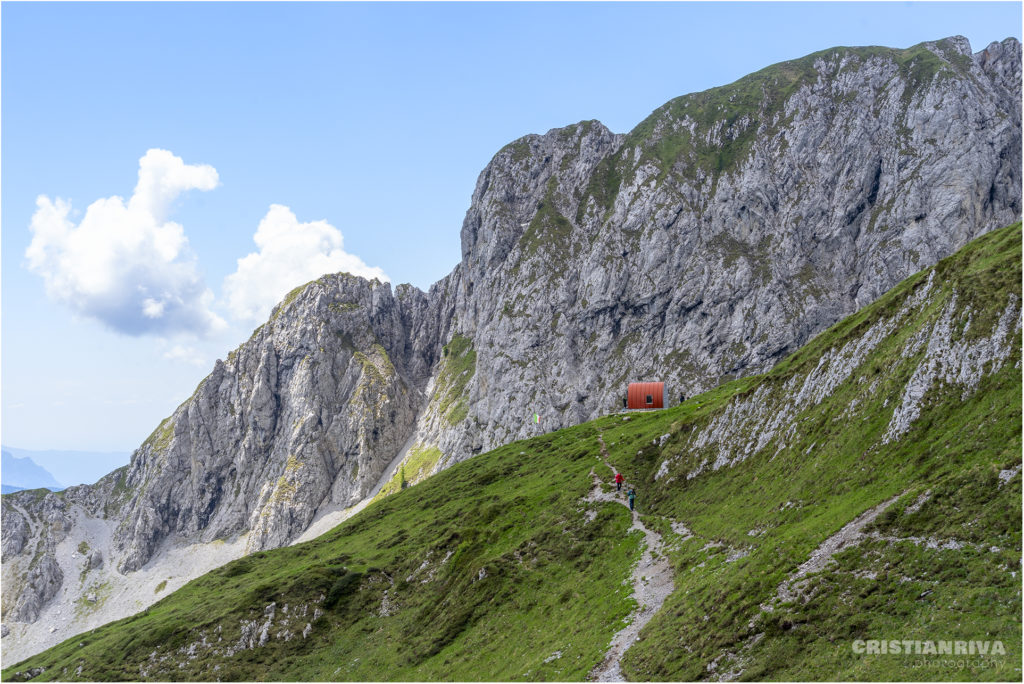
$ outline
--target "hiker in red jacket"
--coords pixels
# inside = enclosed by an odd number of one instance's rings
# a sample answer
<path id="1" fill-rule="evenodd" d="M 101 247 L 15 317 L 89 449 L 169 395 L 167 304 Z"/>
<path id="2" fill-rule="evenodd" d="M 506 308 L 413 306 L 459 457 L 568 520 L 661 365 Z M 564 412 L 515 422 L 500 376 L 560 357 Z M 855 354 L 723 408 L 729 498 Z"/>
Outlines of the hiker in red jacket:
<path id="1" fill-rule="evenodd" d="M 617 488 L 617 491 L 621 491 L 621 487 L 624 479 L 621 473 L 616 473 L 615 480 Z"/>

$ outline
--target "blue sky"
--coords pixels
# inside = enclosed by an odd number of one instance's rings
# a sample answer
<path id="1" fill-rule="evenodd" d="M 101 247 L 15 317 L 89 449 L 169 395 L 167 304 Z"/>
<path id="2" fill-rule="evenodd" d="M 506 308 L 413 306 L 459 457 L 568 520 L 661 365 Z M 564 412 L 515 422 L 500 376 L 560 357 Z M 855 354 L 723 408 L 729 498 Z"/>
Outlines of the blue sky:
<path id="1" fill-rule="evenodd" d="M 2 3 L 2 32 L 2 437 L 5 444 L 28 449 L 133 450 L 194 388 L 220 358 L 249 336 L 277 292 L 313 278 L 301 269 L 342 265 L 424 288 L 449 272 L 459 260 L 459 229 L 478 175 L 497 149 L 520 136 L 595 117 L 617 132 L 626 132 L 671 97 L 727 83 L 764 66 L 837 45 L 910 45 L 961 33 L 977 52 L 993 40 L 1021 36 L 1021 3 L 678 3 L 628 4 L 42 3 Z"/>

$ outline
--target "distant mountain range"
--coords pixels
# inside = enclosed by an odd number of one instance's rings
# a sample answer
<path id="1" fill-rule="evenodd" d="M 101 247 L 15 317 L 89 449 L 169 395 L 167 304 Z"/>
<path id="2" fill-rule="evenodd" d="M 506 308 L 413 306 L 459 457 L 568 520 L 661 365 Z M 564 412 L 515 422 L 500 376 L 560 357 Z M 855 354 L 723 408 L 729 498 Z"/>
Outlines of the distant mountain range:
<path id="1" fill-rule="evenodd" d="M 2 451 L 2 458 L 0 474 L 4 494 L 25 489 L 46 488 L 56 490 L 62 488 L 52 474 L 29 458 L 14 456 L 5 446 Z"/>
<path id="2" fill-rule="evenodd" d="M 56 489 L 83 484 L 92 484 L 109 472 L 130 462 L 130 454 L 125 452 L 105 452 L 21 449 L 2 445 L 3 463 L 2 473 L 3 493 L 40 487 Z"/>

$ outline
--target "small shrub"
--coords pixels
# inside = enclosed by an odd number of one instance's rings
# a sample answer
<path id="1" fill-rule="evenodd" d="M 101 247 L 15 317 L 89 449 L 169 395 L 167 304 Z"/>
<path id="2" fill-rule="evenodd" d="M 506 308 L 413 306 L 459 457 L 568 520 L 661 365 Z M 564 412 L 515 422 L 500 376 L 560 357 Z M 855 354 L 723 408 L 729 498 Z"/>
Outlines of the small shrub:
<path id="1" fill-rule="evenodd" d="M 252 568 L 252 564 L 251 560 L 247 558 L 243 558 L 227 565 L 223 571 L 223 576 L 228 578 L 242 575 L 250 572 Z"/>
<path id="2" fill-rule="evenodd" d="M 333 608 L 353 594 L 358 587 L 363 574 L 356 572 L 348 572 L 336 580 L 328 591 L 324 604 L 326 608 Z"/>

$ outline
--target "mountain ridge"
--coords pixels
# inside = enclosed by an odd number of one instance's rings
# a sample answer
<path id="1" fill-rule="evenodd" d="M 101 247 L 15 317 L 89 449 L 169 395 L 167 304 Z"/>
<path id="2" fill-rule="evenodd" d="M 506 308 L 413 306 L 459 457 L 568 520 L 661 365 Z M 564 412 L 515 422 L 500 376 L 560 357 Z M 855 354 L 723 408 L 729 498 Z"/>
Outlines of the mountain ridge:
<path id="1" fill-rule="evenodd" d="M 4 679 L 301 680 L 582 680 L 607 658 L 630 680 L 892 680 L 928 678 L 1015 680 L 1020 664 L 1021 452 L 1021 231 L 1019 223 L 979 238 L 836 325 L 765 374 L 740 378 L 664 411 L 618 414 L 500 447 L 387 497 L 316 540 L 239 559 L 186 585 L 146 611 L 83 635 L 4 671 Z M 645 543 L 629 525 L 661 536 L 673 588 L 623 655 L 608 644 L 643 608 L 629 578 Z M 913 641 L 988 639 L 992 653 L 965 668 L 952 658 L 925 665 L 912 650 L 875 658 L 856 649 L 856 640 L 891 637 Z M 638 513 L 631 514 L 610 481 L 617 470 L 638 493 Z"/>
<path id="2" fill-rule="evenodd" d="M 578 423 L 617 408 L 627 380 L 655 375 L 668 382 L 670 394 L 696 395 L 732 378 L 763 372 L 833 323 L 861 308 L 911 273 L 951 253 L 971 238 L 1020 218 L 1020 43 L 1010 38 L 974 55 L 958 37 L 892 53 L 873 49 L 824 51 L 715 89 L 670 101 L 626 136 L 613 134 L 598 122 L 586 122 L 519 139 L 502 148 L 480 174 L 461 232 L 462 262 L 426 292 L 335 273 L 293 290 L 249 340 L 225 359 L 132 456 L 132 462 L 89 487 L 72 488 L 60 497 L 5 496 L 4 557 L 21 559 L 5 583 L 4 621 L 19 623 L 17 638 L 53 643 L 32 621 L 82 597 L 108 581 L 122 587 L 131 574 L 158 567 L 170 549 L 200 548 L 223 541 L 223 553 L 248 553 L 287 544 L 324 516 L 341 516 L 367 496 L 402 448 L 420 456 L 422 477 L 501 444 Z M 84 520 L 104 565 L 79 587 L 64 580 L 79 574 L 76 558 L 57 562 L 57 548 L 82 536 Z M 796 70 L 778 94 L 757 93 L 747 86 L 773 76 L 773 70 Z M 188 577 L 165 578 L 174 589 Z"/>
<path id="3" fill-rule="evenodd" d="M 22 449 L 5 445 L 2 448 L 18 458 L 29 458 L 42 467 L 55 475 L 60 487 L 65 487 L 83 484 L 93 484 L 104 475 L 128 462 L 131 454 L 127 452 L 72 450 L 59 450 L 55 449 L 39 450 Z"/>
<path id="4" fill-rule="evenodd" d="M 30 458 L 17 457 L 5 448 L 2 452 L 4 475 L 4 486 L 13 486 L 23 489 L 32 489 L 42 487 L 53 489 L 60 489 L 61 485 L 50 472 Z"/>

